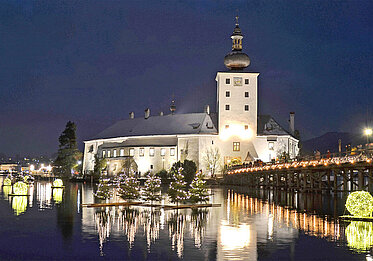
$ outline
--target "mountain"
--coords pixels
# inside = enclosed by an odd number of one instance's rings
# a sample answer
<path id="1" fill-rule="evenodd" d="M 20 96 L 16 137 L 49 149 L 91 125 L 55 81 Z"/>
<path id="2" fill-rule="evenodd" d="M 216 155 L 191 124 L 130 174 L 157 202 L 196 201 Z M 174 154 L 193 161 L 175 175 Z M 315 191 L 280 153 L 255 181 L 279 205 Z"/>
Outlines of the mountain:
<path id="1" fill-rule="evenodd" d="M 320 150 L 321 154 L 325 154 L 329 149 L 331 153 L 338 152 L 338 140 L 341 139 L 342 147 L 342 151 L 346 151 L 346 145 L 350 143 L 352 147 L 361 144 L 366 144 L 366 137 L 360 134 L 344 132 L 328 132 L 318 137 L 307 140 L 302 142 L 302 146 L 303 154 L 308 155 L 312 155 L 315 150 Z"/>

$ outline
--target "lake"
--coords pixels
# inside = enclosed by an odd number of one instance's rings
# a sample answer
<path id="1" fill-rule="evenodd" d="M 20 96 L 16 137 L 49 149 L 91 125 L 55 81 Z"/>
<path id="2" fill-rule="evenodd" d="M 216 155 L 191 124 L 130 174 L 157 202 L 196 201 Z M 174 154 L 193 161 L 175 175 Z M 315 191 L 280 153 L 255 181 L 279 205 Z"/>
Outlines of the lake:
<path id="1" fill-rule="evenodd" d="M 334 218 L 344 213 L 345 194 L 331 195 L 250 190 L 240 187 L 211 187 L 210 203 L 220 203 L 221 207 L 197 209 L 169 210 L 140 207 L 119 207 L 91 208 L 81 207 L 82 203 L 102 202 L 93 198 L 96 185 L 70 182 L 64 189 L 52 189 L 52 183 L 47 181 L 36 181 L 29 189 L 30 196 L 9 196 L 10 187 L 1 186 L 0 203 L 0 245 L 0 260 L 100 260 L 104 259 L 119 260 L 297 260 L 372 260 L 373 229 L 372 223 L 360 222 L 343 223 Z M 0 185 L 5 177 L 1 176 Z"/>

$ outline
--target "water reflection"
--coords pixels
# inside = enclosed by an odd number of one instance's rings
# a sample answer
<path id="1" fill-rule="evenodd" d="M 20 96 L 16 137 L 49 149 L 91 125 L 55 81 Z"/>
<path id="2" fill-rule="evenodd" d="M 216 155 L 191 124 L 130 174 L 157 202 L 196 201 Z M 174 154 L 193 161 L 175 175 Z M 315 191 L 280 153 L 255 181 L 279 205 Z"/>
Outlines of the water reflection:
<path id="1" fill-rule="evenodd" d="M 350 248 L 358 252 L 365 252 L 373 247 L 373 226 L 371 222 L 356 221 L 352 221 L 347 227 L 345 231 L 347 239 L 348 245 Z"/>
<path id="2" fill-rule="evenodd" d="M 331 247 L 340 248 L 348 261 L 352 255 L 366 254 L 373 246 L 373 230 L 372 223 L 354 222 L 344 224 L 333 218 L 343 213 L 342 204 L 336 204 L 335 198 L 317 194 L 286 193 L 270 191 L 245 191 L 241 188 L 217 189 L 212 190 L 211 203 L 221 203 L 221 207 L 213 208 L 170 210 L 159 208 L 149 208 L 140 206 L 92 208 L 80 207 L 81 203 L 106 202 L 93 198 L 94 185 L 68 183 L 64 190 L 51 189 L 51 182 L 40 181 L 29 187 L 30 197 L 9 197 L 11 187 L 1 186 L 3 202 L 1 212 L 24 222 L 34 217 L 41 220 L 46 217 L 52 220 L 48 224 L 50 233 L 55 237 L 62 239 L 62 245 L 55 248 L 61 253 L 73 256 L 82 249 L 86 249 L 83 256 L 87 259 L 94 259 L 101 255 L 109 259 L 126 258 L 132 260 L 174 260 L 181 258 L 188 260 L 255 260 L 269 257 L 277 260 L 276 253 L 286 250 L 287 255 L 283 259 L 300 259 L 295 253 L 303 252 L 295 245 L 305 238 L 311 237 L 315 240 L 333 242 L 326 246 L 326 253 Z M 31 230 L 40 231 L 46 224 L 36 222 L 27 228 Z M 33 213 L 22 221 L 22 213 Z M 345 198 L 337 198 L 342 203 Z M 9 214 L 9 208 L 15 215 Z M 318 255 L 319 260 L 325 257 Z M 5 214 L 2 218 L 9 218 Z"/>

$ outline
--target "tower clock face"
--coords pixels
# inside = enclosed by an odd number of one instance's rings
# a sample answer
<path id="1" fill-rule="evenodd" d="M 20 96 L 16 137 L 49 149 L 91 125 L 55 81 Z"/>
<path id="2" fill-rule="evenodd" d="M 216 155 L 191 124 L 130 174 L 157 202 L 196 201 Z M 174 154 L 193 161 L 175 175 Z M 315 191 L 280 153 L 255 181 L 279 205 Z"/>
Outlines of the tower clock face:
<path id="1" fill-rule="evenodd" d="M 242 86 L 242 77 L 234 77 L 233 80 L 234 86 Z"/>

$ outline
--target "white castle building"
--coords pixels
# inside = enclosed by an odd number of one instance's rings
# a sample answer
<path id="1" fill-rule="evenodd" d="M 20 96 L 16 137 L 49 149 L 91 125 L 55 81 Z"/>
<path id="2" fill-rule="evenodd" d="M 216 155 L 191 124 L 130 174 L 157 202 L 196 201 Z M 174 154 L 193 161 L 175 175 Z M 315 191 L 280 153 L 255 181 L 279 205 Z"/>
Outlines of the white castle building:
<path id="1" fill-rule="evenodd" d="M 107 170 L 109 175 L 116 174 L 123 170 L 123 162 L 127 159 L 131 159 L 136 170 L 142 174 L 148 171 L 158 172 L 163 169 L 169 170 L 176 161 L 192 160 L 197 164 L 197 168 L 209 173 L 214 167 L 207 158 L 218 152 L 218 165 L 230 164 L 234 160 L 248 163 L 258 159 L 267 162 L 272 160 L 285 152 L 292 158 L 296 157 L 299 151 L 298 146 L 299 140 L 294 137 L 294 113 L 290 113 L 289 131 L 284 130 L 270 115 L 258 115 L 258 79 L 259 73 L 246 72 L 251 60 L 242 50 L 242 42 L 243 36 L 237 20 L 232 37 L 232 51 L 225 56 L 224 63 L 228 70 L 224 72 L 218 72 L 216 76 L 217 88 L 217 100 L 216 113 L 210 113 L 209 105 L 205 107 L 205 111 L 200 113 L 174 114 L 176 107 L 173 102 L 170 109 L 171 113 L 167 115 L 152 116 L 147 108 L 144 117 L 134 117 L 134 112 L 130 113 L 129 119 L 122 120 L 104 130 L 91 140 L 85 141 L 83 168 L 84 174 L 94 170 L 94 156 L 105 157 L 108 163 Z"/>

